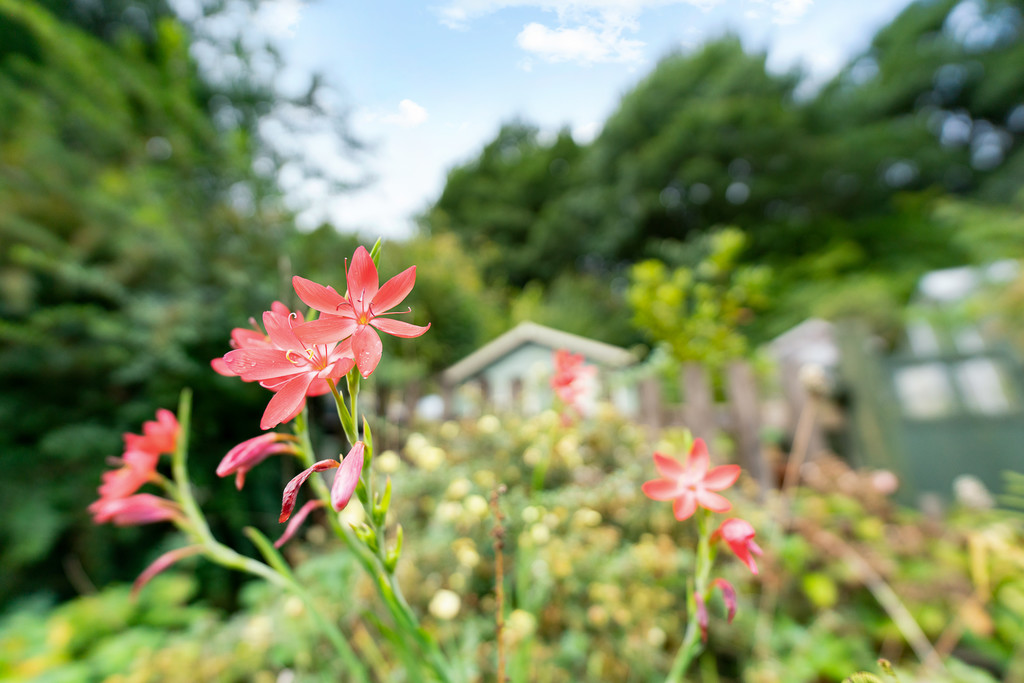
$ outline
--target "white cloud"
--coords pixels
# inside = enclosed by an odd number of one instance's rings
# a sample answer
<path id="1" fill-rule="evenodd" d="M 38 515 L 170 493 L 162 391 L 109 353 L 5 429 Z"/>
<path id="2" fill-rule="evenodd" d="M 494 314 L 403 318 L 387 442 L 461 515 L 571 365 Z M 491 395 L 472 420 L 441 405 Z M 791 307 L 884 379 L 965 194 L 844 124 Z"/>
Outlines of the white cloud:
<path id="1" fill-rule="evenodd" d="M 517 37 L 516 41 L 520 48 L 540 58 L 550 62 L 574 61 L 583 64 L 590 64 L 598 62 L 633 62 L 642 61 L 641 49 L 645 44 L 639 41 L 625 39 L 615 30 L 596 31 L 589 27 L 568 28 L 562 27 L 554 29 L 535 22 L 526 25 Z"/>
<path id="2" fill-rule="evenodd" d="M 553 27 L 537 22 L 526 24 L 516 39 L 518 46 L 531 55 L 549 62 L 564 62 L 569 61 L 585 64 L 608 62 L 640 63 L 644 61 L 643 52 L 644 42 L 626 38 L 625 34 L 634 33 L 639 29 L 638 18 L 645 10 L 672 5 L 689 5 L 707 10 L 726 0 L 448 0 L 438 11 L 441 23 L 452 28 L 467 29 L 471 20 L 509 8 L 534 8 L 557 15 L 557 26 Z M 519 65 L 528 71 L 533 63 L 527 59 Z"/>
<path id="3" fill-rule="evenodd" d="M 301 18 L 301 14 L 304 6 L 304 0 L 276 0 L 260 4 L 255 16 L 255 22 L 264 33 L 273 38 L 291 38 L 295 36 L 295 30 Z"/>
<path id="4" fill-rule="evenodd" d="M 398 106 L 398 112 L 384 116 L 382 122 L 407 128 L 413 128 L 425 122 L 428 117 L 428 112 L 424 107 L 409 99 L 403 99 Z"/>
<path id="5" fill-rule="evenodd" d="M 601 131 L 603 127 L 603 123 L 595 121 L 589 122 L 572 127 L 572 135 L 575 141 L 579 144 L 587 144 L 595 139 Z"/>
<path id="6" fill-rule="evenodd" d="M 772 4 L 772 9 L 776 12 L 775 22 L 782 24 L 794 23 L 804 14 L 813 2 L 813 0 L 775 0 Z"/>

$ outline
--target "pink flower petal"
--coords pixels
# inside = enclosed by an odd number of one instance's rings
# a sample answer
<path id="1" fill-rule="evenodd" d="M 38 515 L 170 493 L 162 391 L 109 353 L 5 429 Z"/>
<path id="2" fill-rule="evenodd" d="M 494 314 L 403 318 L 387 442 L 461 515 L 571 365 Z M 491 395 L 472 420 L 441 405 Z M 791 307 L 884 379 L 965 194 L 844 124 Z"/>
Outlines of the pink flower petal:
<path id="1" fill-rule="evenodd" d="M 419 326 L 389 318 L 377 317 L 370 320 L 369 324 L 383 332 L 402 338 L 414 338 L 422 335 L 431 328 L 429 323 L 425 326 Z"/>
<path id="2" fill-rule="evenodd" d="M 654 462 L 657 469 L 660 474 L 667 479 L 679 479 L 686 471 L 683 464 L 673 458 L 664 455 L 656 451 L 653 456 Z"/>
<path id="3" fill-rule="evenodd" d="M 324 505 L 323 501 L 319 500 L 310 500 L 302 506 L 299 510 L 289 521 L 284 533 L 281 536 L 274 544 L 274 548 L 279 548 L 292 538 L 295 533 L 301 526 L 312 511 Z"/>
<path id="4" fill-rule="evenodd" d="M 658 479 L 646 482 L 641 487 L 644 494 L 651 499 L 660 501 L 669 500 L 675 497 L 678 491 L 678 487 L 674 481 L 665 479 Z"/>
<path id="5" fill-rule="evenodd" d="M 295 334 L 288 318 L 284 318 L 272 312 L 268 311 L 263 314 L 263 323 L 269 337 L 275 347 L 286 352 L 290 351 L 301 356 L 305 356 L 306 350 Z"/>
<path id="6" fill-rule="evenodd" d="M 687 460 L 686 467 L 687 472 L 686 477 L 696 482 L 703 478 L 709 467 L 710 461 L 706 445 L 702 439 L 696 438 L 693 444 Z"/>
<path id="7" fill-rule="evenodd" d="M 353 317 L 326 314 L 325 312 L 319 319 L 302 324 L 293 328 L 296 335 L 302 342 L 312 345 L 333 343 L 350 337 L 357 328 L 357 324 Z"/>
<path id="8" fill-rule="evenodd" d="M 334 460 L 321 460 L 294 477 L 286 486 L 283 492 L 282 509 L 279 518 L 279 522 L 283 522 L 287 520 L 294 508 L 299 489 L 305 482 L 312 473 L 339 467 L 340 463 Z"/>
<path id="9" fill-rule="evenodd" d="M 412 266 L 387 281 L 372 299 L 372 314 L 381 315 L 401 303 L 411 291 L 415 283 L 415 275 L 416 267 Z"/>
<path id="10" fill-rule="evenodd" d="M 705 488 L 714 491 L 722 490 L 731 486 L 736 482 L 741 473 L 741 467 L 738 465 L 723 465 L 711 469 L 704 478 L 703 482 Z"/>
<path id="11" fill-rule="evenodd" d="M 268 430 L 295 417 L 301 409 L 301 405 L 305 401 L 306 391 L 314 377 L 307 372 L 294 377 L 279 387 L 267 406 L 261 420 L 261 429 Z"/>
<path id="12" fill-rule="evenodd" d="M 255 381 L 260 381 L 295 374 L 297 367 L 285 357 L 285 352 L 277 349 L 263 349 L 251 348 L 231 351 L 224 356 L 224 360 L 230 370 L 244 379 Z"/>
<path id="13" fill-rule="evenodd" d="M 352 348 L 355 355 L 355 363 L 364 379 L 374 371 L 382 356 L 382 343 L 377 333 L 369 325 L 362 325 L 352 336 Z"/>
<path id="14" fill-rule="evenodd" d="M 217 358 L 212 359 L 210 363 L 215 372 L 223 376 L 233 377 L 238 376 L 231 370 L 221 356 Z"/>
<path id="15" fill-rule="evenodd" d="M 673 509 L 675 517 L 679 522 L 689 518 L 696 512 L 697 506 L 697 499 L 692 493 L 686 492 L 673 500 Z"/>
<path id="16" fill-rule="evenodd" d="M 136 579 L 133 584 L 131 593 L 134 599 L 138 593 L 151 579 L 177 562 L 190 556 L 202 553 L 204 547 L 200 545 L 193 545 L 169 551 L 163 554 L 147 567 Z"/>
<path id="17" fill-rule="evenodd" d="M 354 254 L 347 273 L 348 298 L 352 303 L 357 315 L 367 311 L 371 302 L 378 293 L 379 283 L 379 278 L 377 270 L 369 253 L 363 246 L 359 246 Z"/>
<path id="18" fill-rule="evenodd" d="M 709 510 L 721 513 L 728 512 L 732 507 L 731 503 L 727 499 L 720 495 L 703 489 L 698 489 L 696 495 L 696 499 L 699 504 Z"/>
<path id="19" fill-rule="evenodd" d="M 294 289 L 299 298 L 307 305 L 316 310 L 327 313 L 335 313 L 340 306 L 347 303 L 343 297 L 332 287 L 324 286 L 307 279 L 295 275 L 292 281 Z"/>
<path id="20" fill-rule="evenodd" d="M 347 505 L 357 486 L 363 467 L 365 445 L 361 441 L 356 443 L 342 462 L 339 470 L 335 475 L 331 493 L 332 507 L 337 511 L 343 510 Z"/>

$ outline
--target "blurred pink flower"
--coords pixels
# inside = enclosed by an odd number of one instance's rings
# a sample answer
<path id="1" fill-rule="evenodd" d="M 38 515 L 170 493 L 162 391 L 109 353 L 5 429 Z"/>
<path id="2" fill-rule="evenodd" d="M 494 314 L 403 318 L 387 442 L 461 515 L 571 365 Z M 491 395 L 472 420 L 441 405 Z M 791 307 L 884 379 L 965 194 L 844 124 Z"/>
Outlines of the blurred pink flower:
<path id="1" fill-rule="evenodd" d="M 328 379 L 336 381 L 350 370 L 354 363 L 348 342 L 316 345 L 308 345 L 297 339 L 290 317 L 285 318 L 269 310 L 262 316 L 272 347 L 252 347 L 237 349 L 226 354 L 224 360 L 229 369 L 244 380 L 254 380 L 275 393 L 268 404 L 261 421 L 261 429 L 267 430 L 292 419 L 302 410 L 308 392 L 317 381 L 325 384 Z"/>
<path id="2" fill-rule="evenodd" d="M 707 639 L 709 622 L 707 608 L 703 597 L 699 591 L 694 591 L 694 596 L 696 608 L 696 617 L 701 634 L 701 640 L 706 643 Z"/>
<path id="3" fill-rule="evenodd" d="M 738 478 L 742 469 L 737 465 L 724 465 L 709 469 L 710 460 L 705 442 L 698 437 L 694 442 L 685 465 L 656 451 L 653 455 L 656 467 L 663 478 L 645 482 L 641 488 L 647 496 L 655 500 L 673 500 L 673 508 L 676 519 L 682 521 L 696 513 L 698 505 L 714 512 L 728 512 L 732 504 L 724 497 L 713 492 L 729 488 Z"/>
<path id="4" fill-rule="evenodd" d="M 723 599 L 727 609 L 727 621 L 731 624 L 735 616 L 737 609 L 737 597 L 736 592 L 732 585 L 726 580 L 720 577 L 714 579 L 712 583 L 712 587 L 717 587 L 721 590 Z"/>
<path id="5" fill-rule="evenodd" d="M 567 407 L 582 415 L 588 412 L 589 403 L 593 401 L 597 387 L 595 382 L 597 367 L 586 364 L 583 354 L 573 354 L 564 349 L 559 349 L 553 354 L 554 372 L 550 381 L 553 390 L 560 401 Z"/>
<path id="6" fill-rule="evenodd" d="M 264 460 L 272 455 L 285 453 L 292 454 L 298 454 L 298 448 L 296 444 L 298 440 L 296 436 L 274 432 L 269 432 L 242 442 L 231 449 L 219 463 L 216 472 L 219 477 L 225 477 L 232 474 L 236 474 L 236 488 L 240 490 L 243 486 L 245 477 L 248 471 Z"/>
<path id="7" fill-rule="evenodd" d="M 382 343 L 377 330 L 405 339 L 423 335 L 431 325 L 418 326 L 384 317 L 391 309 L 403 302 L 415 284 L 415 265 L 388 280 L 384 285 L 380 287 L 378 272 L 370 255 L 362 245 L 355 252 L 346 274 L 347 294 L 343 298 L 336 290 L 297 276 L 293 277 L 294 290 L 302 301 L 322 314 L 318 319 L 297 327 L 296 333 L 304 342 L 316 344 L 343 340 L 350 337 L 356 365 L 364 379 L 372 373 L 381 359 Z"/>
<path id="8" fill-rule="evenodd" d="M 122 466 L 116 469 L 105 472 L 101 475 L 102 482 L 98 490 L 101 498 L 113 499 L 126 497 L 134 493 L 143 485 L 153 478 L 159 456 L 145 451 L 135 450 L 124 453 L 121 460 Z"/>
<path id="9" fill-rule="evenodd" d="M 137 578 L 133 583 L 131 592 L 133 597 L 154 577 L 178 561 L 185 558 L 193 555 L 202 553 L 204 549 L 202 545 L 192 545 L 169 551 L 163 554 L 147 567 Z"/>
<path id="10" fill-rule="evenodd" d="M 175 416 L 171 411 L 164 409 L 159 409 L 156 413 L 157 420 L 143 422 L 143 435 L 128 433 L 123 434 L 125 446 L 125 451 L 144 451 L 156 456 L 163 454 L 170 454 L 174 452 L 180 430 L 180 426 Z"/>
<path id="11" fill-rule="evenodd" d="M 89 510 L 93 517 L 95 523 L 112 523 L 119 526 L 130 526 L 183 519 L 183 513 L 176 503 L 152 494 L 142 493 L 120 498 L 101 498 L 90 505 Z"/>
<path id="12" fill-rule="evenodd" d="M 751 553 L 760 556 L 763 552 L 754 540 L 755 530 L 749 522 L 738 518 L 728 518 L 720 526 L 711 536 L 711 543 L 715 542 L 720 538 L 724 540 L 738 558 L 750 569 L 753 574 L 758 574 L 758 570 Z"/>
<path id="13" fill-rule="evenodd" d="M 136 493 L 143 485 L 158 478 L 156 468 L 161 455 L 173 453 L 180 435 L 180 426 L 174 414 L 170 410 L 161 409 L 156 412 L 157 420 L 143 423 L 143 435 L 124 433 L 125 451 L 121 458 L 113 460 L 121 466 L 103 473 L 98 491 L 100 497 L 88 507 L 95 523 L 111 522 L 117 525 L 134 525 L 181 518 L 182 514 L 177 504 L 154 495 Z"/>

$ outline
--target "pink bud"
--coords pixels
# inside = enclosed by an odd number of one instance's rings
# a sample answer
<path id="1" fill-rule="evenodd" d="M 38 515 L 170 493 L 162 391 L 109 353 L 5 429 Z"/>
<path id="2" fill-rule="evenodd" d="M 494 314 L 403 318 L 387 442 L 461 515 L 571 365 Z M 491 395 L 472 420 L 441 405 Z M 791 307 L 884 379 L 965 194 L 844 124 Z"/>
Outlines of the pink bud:
<path id="1" fill-rule="evenodd" d="M 333 460 L 324 460 L 316 463 L 312 466 L 294 477 L 286 486 L 283 493 L 282 507 L 279 522 L 285 522 L 289 517 L 295 505 L 299 489 L 312 473 L 339 467 L 340 463 Z"/>
<path id="2" fill-rule="evenodd" d="M 339 471 L 335 476 L 331 494 L 332 507 L 337 511 L 343 510 L 347 505 L 358 484 L 364 460 L 365 445 L 361 441 L 356 443 L 342 462 Z"/>
<path id="3" fill-rule="evenodd" d="M 324 505 L 323 501 L 319 500 L 312 500 L 304 504 L 300 509 L 289 521 L 285 531 L 281 536 L 274 544 L 274 548 L 279 548 L 287 542 L 295 533 L 312 511 Z"/>
<path id="4" fill-rule="evenodd" d="M 701 633 L 702 642 L 706 643 L 707 639 L 708 625 L 708 615 L 705 603 L 703 598 L 697 590 L 694 594 L 696 606 L 696 615 Z"/>
<path id="5" fill-rule="evenodd" d="M 295 442 L 298 438 L 292 435 L 270 432 L 244 441 L 235 446 L 227 453 L 218 466 L 216 472 L 219 477 L 224 477 L 236 473 L 236 488 L 241 489 L 247 472 L 264 460 L 274 454 L 287 453 L 295 454 L 297 450 Z"/>
<path id="6" fill-rule="evenodd" d="M 723 598 L 727 608 L 727 621 L 731 624 L 735 616 L 737 609 L 737 598 L 735 590 L 731 584 L 726 580 L 722 578 L 716 578 L 712 583 L 713 587 L 717 587 L 721 590 Z"/>

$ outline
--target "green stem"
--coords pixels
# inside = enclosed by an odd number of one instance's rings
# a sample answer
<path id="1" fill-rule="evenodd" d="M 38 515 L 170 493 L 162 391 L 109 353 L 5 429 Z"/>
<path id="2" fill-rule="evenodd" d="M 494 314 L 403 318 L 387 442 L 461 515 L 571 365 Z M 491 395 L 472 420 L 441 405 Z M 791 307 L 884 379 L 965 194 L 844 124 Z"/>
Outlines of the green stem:
<path id="1" fill-rule="evenodd" d="M 296 594 L 309 608 L 315 619 L 331 641 L 355 678 L 362 683 L 369 683 L 369 679 L 358 658 L 336 626 L 330 623 L 315 609 L 315 605 L 307 593 L 294 579 L 283 560 L 277 570 L 265 564 L 240 554 L 215 539 L 193 495 L 187 465 L 191 410 L 191 389 L 182 389 L 179 401 L 177 416 L 180 427 L 178 440 L 172 458 L 172 469 L 173 483 L 166 482 L 166 487 L 180 505 L 188 522 L 182 526 L 203 546 L 206 557 L 212 561 L 227 568 L 251 574 Z"/>
<path id="2" fill-rule="evenodd" d="M 694 595 L 698 594 L 707 602 L 708 582 L 713 560 L 710 544 L 710 534 L 708 526 L 708 513 L 702 509 L 698 509 L 697 518 L 699 534 L 694 581 L 692 589 L 687 596 L 687 604 L 689 608 L 687 627 L 681 644 L 665 683 L 679 683 L 690 665 L 703 648 L 699 638 L 699 626 L 696 614 L 696 600 Z"/>
<path id="3" fill-rule="evenodd" d="M 324 616 L 317 607 L 315 601 L 297 580 L 284 559 L 265 536 L 254 527 L 247 527 L 244 531 L 264 557 L 268 565 L 276 570 L 276 573 L 285 579 L 287 589 L 300 598 L 318 625 L 335 647 L 349 671 L 355 679 L 363 683 L 369 683 L 369 676 L 356 654 L 336 624 Z"/>
<path id="4" fill-rule="evenodd" d="M 331 528 L 353 554 L 367 575 L 378 578 L 374 582 L 380 596 L 391 615 L 400 633 L 405 637 L 411 636 L 414 641 L 426 655 L 426 662 L 439 680 L 445 682 L 453 680 L 448 664 L 434 639 L 420 627 L 418 619 L 403 595 L 395 577 L 386 570 L 384 543 L 378 543 L 378 552 L 373 552 L 356 538 L 340 521 L 331 506 L 329 489 L 321 477 L 311 477 L 309 480 L 317 497 L 324 502 L 329 512 L 327 516 Z M 316 460 L 310 437 L 305 409 L 295 420 L 295 429 L 301 448 L 300 458 L 307 468 Z M 339 407 L 339 415 L 353 416 L 346 407 L 342 407 L 343 398 L 332 381 L 328 380 Z M 367 492 L 372 502 L 372 492 Z M 355 436 L 346 434 L 351 440 Z"/>

